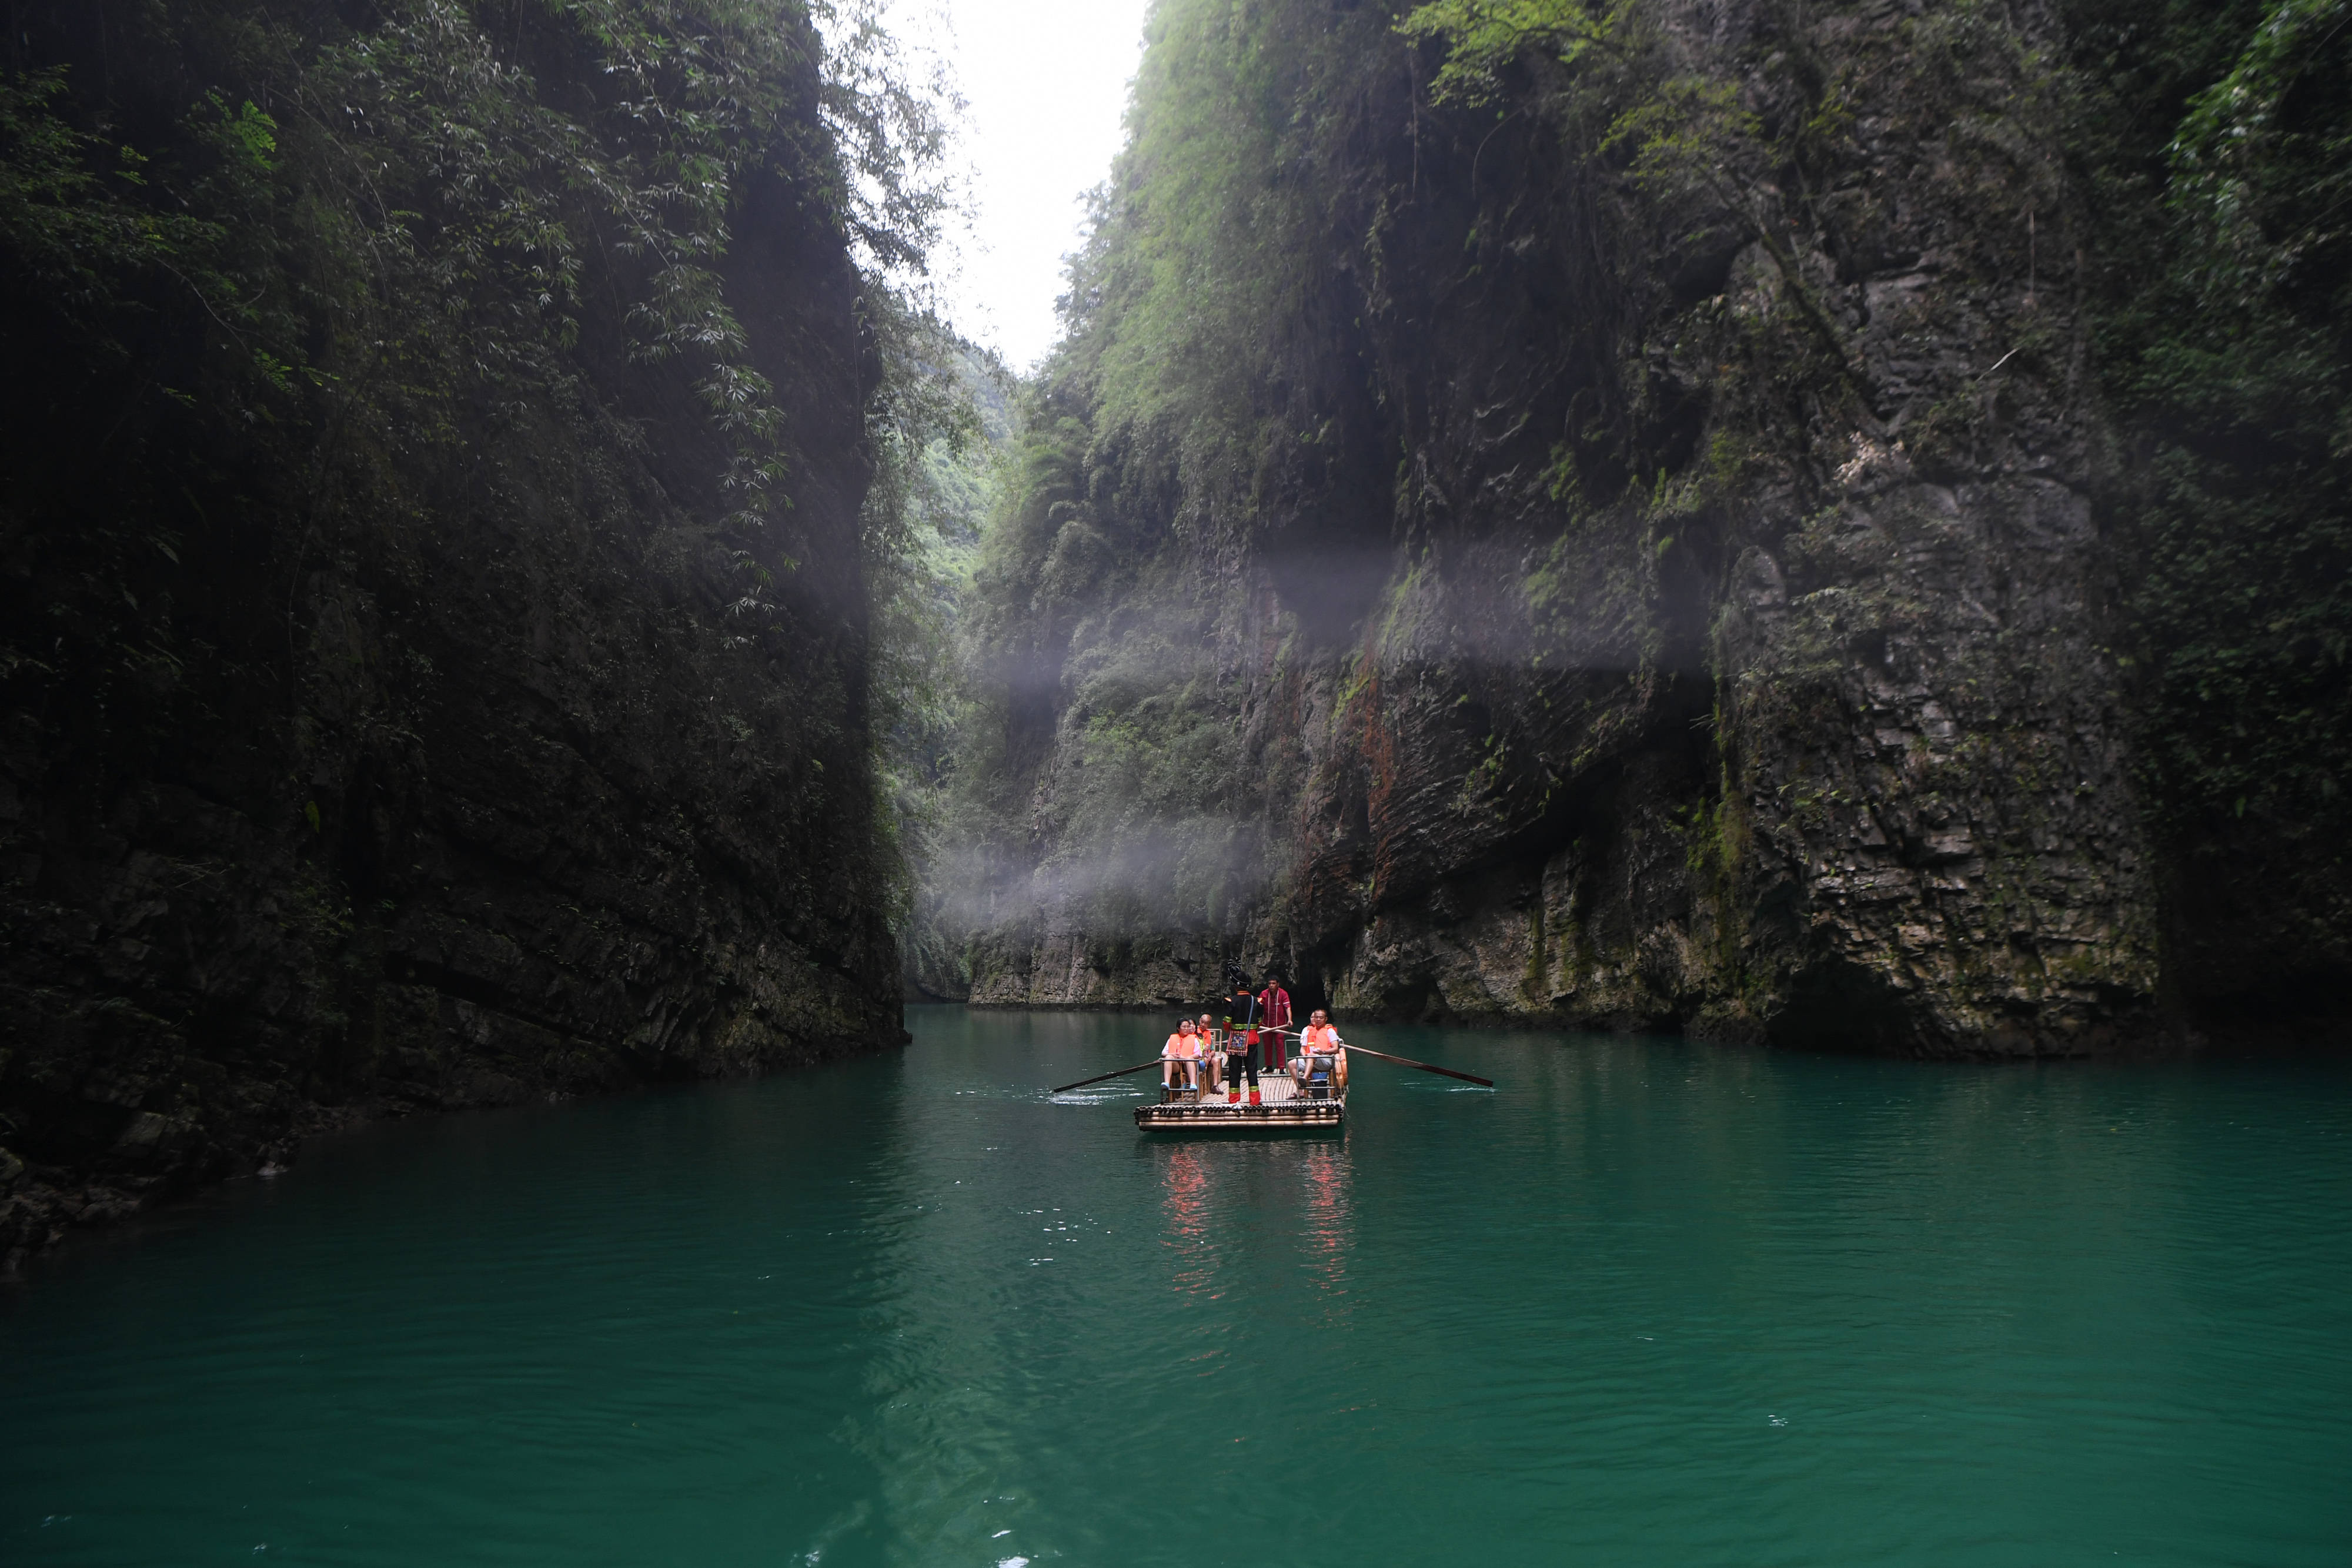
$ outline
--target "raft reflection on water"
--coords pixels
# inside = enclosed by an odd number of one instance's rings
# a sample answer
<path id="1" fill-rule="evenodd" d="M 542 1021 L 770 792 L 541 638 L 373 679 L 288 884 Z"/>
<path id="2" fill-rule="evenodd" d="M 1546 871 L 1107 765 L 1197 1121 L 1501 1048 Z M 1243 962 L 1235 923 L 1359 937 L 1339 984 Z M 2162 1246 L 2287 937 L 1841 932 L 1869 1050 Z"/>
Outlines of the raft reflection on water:
<path id="1" fill-rule="evenodd" d="M 1162 1246 L 1182 1253 L 1170 1283 L 1180 1292 L 1217 1299 L 1225 1292 L 1219 1272 L 1233 1244 L 1287 1252 L 1304 1242 L 1308 1277 L 1321 1301 L 1324 1323 L 1337 1322 L 1353 1243 L 1350 1162 L 1344 1144 L 1151 1144 L 1149 1154 L 1159 1163 L 1166 1222 Z M 1238 1207 L 1231 1200 L 1235 1185 L 1248 1192 L 1250 1202 Z M 1249 1223 L 1235 1222 L 1246 1211 Z"/>

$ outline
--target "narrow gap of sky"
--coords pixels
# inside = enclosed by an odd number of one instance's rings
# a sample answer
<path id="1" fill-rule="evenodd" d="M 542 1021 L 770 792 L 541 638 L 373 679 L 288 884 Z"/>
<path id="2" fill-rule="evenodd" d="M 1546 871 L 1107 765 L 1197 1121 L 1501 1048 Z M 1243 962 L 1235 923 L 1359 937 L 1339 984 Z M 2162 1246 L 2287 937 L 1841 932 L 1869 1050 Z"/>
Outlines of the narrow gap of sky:
<path id="1" fill-rule="evenodd" d="M 1081 243 L 1085 192 L 1105 179 L 1120 143 L 1129 86 L 1139 64 L 1147 0 L 889 0 L 888 24 L 907 43 L 944 56 L 969 106 L 958 156 L 968 166 L 974 220 L 937 278 L 946 314 L 968 338 L 997 349 L 1014 370 L 1031 370 L 1052 345 L 1059 329 L 1053 304 L 1064 288 L 1063 258 Z"/>

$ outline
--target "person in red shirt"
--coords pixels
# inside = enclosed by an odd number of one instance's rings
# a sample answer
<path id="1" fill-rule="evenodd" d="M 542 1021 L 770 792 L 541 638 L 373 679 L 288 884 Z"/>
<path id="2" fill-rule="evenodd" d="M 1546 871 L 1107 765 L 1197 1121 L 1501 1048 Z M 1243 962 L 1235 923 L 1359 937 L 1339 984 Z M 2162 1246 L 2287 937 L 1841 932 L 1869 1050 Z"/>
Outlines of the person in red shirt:
<path id="1" fill-rule="evenodd" d="M 1263 1030 L 1287 1031 L 1294 1026 L 1290 995 L 1282 986 L 1279 977 L 1270 977 L 1265 987 L 1258 995 L 1257 1024 Z M 1270 1071 L 1281 1071 L 1274 1064 L 1282 1061 L 1286 1054 L 1281 1047 L 1282 1036 L 1272 1036 L 1266 1057 Z"/>

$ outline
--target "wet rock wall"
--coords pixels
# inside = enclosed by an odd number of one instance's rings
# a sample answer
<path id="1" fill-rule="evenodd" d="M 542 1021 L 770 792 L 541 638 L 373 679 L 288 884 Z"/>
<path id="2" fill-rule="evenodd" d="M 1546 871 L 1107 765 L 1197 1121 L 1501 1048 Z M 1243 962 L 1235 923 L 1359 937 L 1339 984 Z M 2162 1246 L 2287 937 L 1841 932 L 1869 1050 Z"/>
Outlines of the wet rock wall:
<path id="1" fill-rule="evenodd" d="M 1155 587 L 1153 638 L 1183 627 L 1186 698 L 1239 737 L 1202 820 L 1246 824 L 1254 849 L 1216 898 L 1129 887 L 1114 901 L 1032 872 L 1016 917 L 975 925 L 963 980 L 975 1002 L 1162 1005 L 1212 995 L 1230 971 L 1286 971 L 1297 989 L 1351 1012 L 1685 1030 L 1716 1038 L 1948 1056 L 2076 1055 L 2196 1040 L 2197 1016 L 2165 954 L 2199 915 L 2175 903 L 2132 774 L 2132 688 L 2115 651 L 2116 449 L 2091 366 L 2080 200 L 2063 165 L 2058 19 L 2031 7 L 1999 24 L 1959 8 L 1855 5 L 1796 18 L 1761 7 L 1683 8 L 1669 22 L 1681 59 L 1732 81 L 1763 119 L 1832 78 L 1846 129 L 1836 153 L 1807 167 L 1678 196 L 1677 243 L 1595 282 L 1596 225 L 1633 182 L 1622 167 L 1577 167 L 1532 112 L 1440 135 L 1399 70 L 1391 141 L 1360 140 L 1393 203 L 1380 255 L 1342 261 L 1313 472 L 1258 478 L 1248 548 L 1192 557 L 1192 588 Z M 1081 627 L 1059 669 L 1048 759 L 1031 775 L 1026 844 L 1040 868 L 1085 858 L 1056 817 L 1117 695 L 1098 674 L 1140 640 L 1113 609 Z M 1611 476 L 1572 436 L 1614 416 L 1648 470 Z"/>

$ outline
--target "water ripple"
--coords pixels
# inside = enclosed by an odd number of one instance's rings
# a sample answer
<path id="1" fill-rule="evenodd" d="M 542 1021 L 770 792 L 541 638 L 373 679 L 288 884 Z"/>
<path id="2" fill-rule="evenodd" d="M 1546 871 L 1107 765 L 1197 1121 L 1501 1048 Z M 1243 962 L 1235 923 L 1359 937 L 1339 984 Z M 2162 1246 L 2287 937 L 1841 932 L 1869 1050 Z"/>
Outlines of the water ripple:
<path id="1" fill-rule="evenodd" d="M 2342 1563 L 2352 1538 L 2347 1406 L 2352 1385 L 2352 1074 L 2325 1064 L 2000 1070 L 1771 1055 L 1661 1040 L 1363 1029 L 1365 1042 L 1496 1078 L 1491 1092 L 1369 1062 L 1357 1070 L 1347 1139 L 1171 1144 L 1138 1138 L 1126 1110 L 1150 1092 L 1121 1082 L 1052 1096 L 1045 1088 L 1148 1053 L 1135 1019 L 919 1009 L 906 1054 L 741 1086 L 424 1122 L 321 1146 L 294 1170 L 59 1257 L 0 1303 L 0 1552 L 25 1565 L 278 1559 L 346 1563 Z"/>

